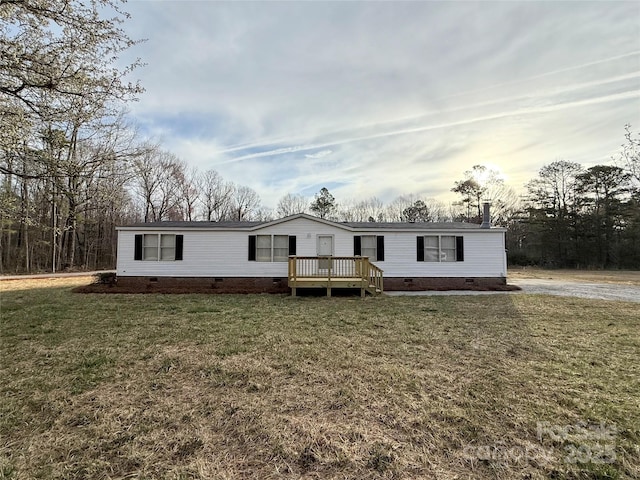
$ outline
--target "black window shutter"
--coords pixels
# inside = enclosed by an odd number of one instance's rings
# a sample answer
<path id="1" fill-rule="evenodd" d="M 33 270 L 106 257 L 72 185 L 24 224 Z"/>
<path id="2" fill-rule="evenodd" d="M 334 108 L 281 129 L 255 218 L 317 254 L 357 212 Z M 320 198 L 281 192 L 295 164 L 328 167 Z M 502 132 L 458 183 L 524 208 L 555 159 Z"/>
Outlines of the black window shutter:
<path id="1" fill-rule="evenodd" d="M 456 236 L 456 261 L 464 261 L 464 237 L 460 236 Z"/>
<path id="2" fill-rule="evenodd" d="M 175 261 L 179 261 L 183 260 L 183 235 L 176 235 L 175 248 Z"/>
<path id="3" fill-rule="evenodd" d="M 141 234 L 136 234 L 135 236 L 134 253 L 134 260 L 142 260 L 143 242 L 143 235 Z"/>
<path id="4" fill-rule="evenodd" d="M 354 236 L 354 256 L 360 256 L 361 254 L 361 236 Z"/>
<path id="5" fill-rule="evenodd" d="M 248 247 L 248 260 L 251 261 L 255 261 L 256 259 L 256 237 L 255 235 L 251 235 L 247 238 L 249 238 Z"/>
<path id="6" fill-rule="evenodd" d="M 418 236 L 417 239 L 417 261 L 423 261 L 425 260 L 424 255 L 424 237 L 422 236 Z"/>
<path id="7" fill-rule="evenodd" d="M 384 236 L 378 236 L 376 237 L 377 245 L 377 261 L 384 261 Z"/>
<path id="8" fill-rule="evenodd" d="M 296 255 L 296 236 L 289 236 L 289 255 Z"/>

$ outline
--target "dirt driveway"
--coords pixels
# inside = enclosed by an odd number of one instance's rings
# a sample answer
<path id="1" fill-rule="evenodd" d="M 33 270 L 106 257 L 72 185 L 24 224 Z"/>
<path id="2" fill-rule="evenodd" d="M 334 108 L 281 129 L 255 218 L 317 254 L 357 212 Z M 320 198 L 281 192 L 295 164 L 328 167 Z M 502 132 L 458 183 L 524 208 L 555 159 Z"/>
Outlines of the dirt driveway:
<path id="1" fill-rule="evenodd" d="M 391 296 L 409 295 L 414 296 L 444 295 L 448 296 L 459 295 L 487 295 L 506 294 L 510 295 L 526 293 L 531 294 L 542 294 L 575 297 L 633 302 L 640 303 L 640 285 L 627 285 L 611 283 L 600 283 L 572 281 L 564 279 L 544 279 L 518 278 L 509 280 L 509 284 L 520 286 L 522 290 L 510 292 L 476 291 L 413 291 L 409 292 L 391 291 L 385 293 Z"/>
<path id="2" fill-rule="evenodd" d="M 523 278 L 508 282 L 522 287 L 522 293 L 543 294 L 611 300 L 634 302 L 640 303 L 640 286 L 608 283 L 601 283 L 581 282 L 552 279 L 537 279 Z"/>

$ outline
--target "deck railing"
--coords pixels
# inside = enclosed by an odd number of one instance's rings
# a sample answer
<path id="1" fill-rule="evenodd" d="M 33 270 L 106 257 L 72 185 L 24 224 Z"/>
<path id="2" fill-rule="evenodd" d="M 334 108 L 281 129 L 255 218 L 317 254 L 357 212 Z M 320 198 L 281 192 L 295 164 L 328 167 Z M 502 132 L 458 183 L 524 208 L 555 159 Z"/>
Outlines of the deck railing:
<path id="1" fill-rule="evenodd" d="M 329 292 L 332 285 L 340 286 L 347 282 L 353 285 L 356 281 L 359 288 L 375 293 L 381 293 L 383 289 L 383 271 L 378 267 L 370 262 L 368 258 L 359 256 L 351 257 L 321 256 L 314 257 L 296 256 L 290 256 L 288 268 L 289 285 L 294 295 L 296 287 L 302 287 L 309 285 L 308 280 L 314 280 L 314 286 L 325 285 Z"/>

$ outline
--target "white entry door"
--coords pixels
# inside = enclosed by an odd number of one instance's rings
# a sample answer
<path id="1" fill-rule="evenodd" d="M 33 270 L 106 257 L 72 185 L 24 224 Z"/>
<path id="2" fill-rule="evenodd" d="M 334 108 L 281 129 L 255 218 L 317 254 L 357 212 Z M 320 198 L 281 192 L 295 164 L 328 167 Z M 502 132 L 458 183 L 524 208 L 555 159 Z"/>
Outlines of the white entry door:
<path id="1" fill-rule="evenodd" d="M 318 235 L 317 256 L 329 256 L 333 255 L 333 236 L 327 235 Z"/>
<path id="2" fill-rule="evenodd" d="M 333 255 L 333 236 L 327 235 L 319 235 L 317 243 L 317 256 L 329 256 Z M 329 260 L 319 260 L 318 265 L 319 270 L 327 270 L 329 266 Z"/>

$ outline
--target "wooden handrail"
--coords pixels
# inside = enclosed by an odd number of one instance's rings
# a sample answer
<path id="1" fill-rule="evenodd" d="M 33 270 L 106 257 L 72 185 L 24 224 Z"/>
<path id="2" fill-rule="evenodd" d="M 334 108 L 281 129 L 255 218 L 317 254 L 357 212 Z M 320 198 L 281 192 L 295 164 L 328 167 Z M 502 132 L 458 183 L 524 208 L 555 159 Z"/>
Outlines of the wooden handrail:
<path id="1" fill-rule="evenodd" d="M 383 270 L 370 262 L 368 257 L 356 256 L 352 257 L 340 256 L 289 256 L 288 268 L 289 284 L 293 290 L 300 286 L 298 279 L 326 279 L 328 289 L 330 289 L 332 280 L 337 280 L 346 278 L 351 279 L 358 278 L 362 280 L 362 287 L 369 289 L 374 288 L 376 292 L 383 292 Z M 295 289 L 291 292 L 295 295 Z"/>

